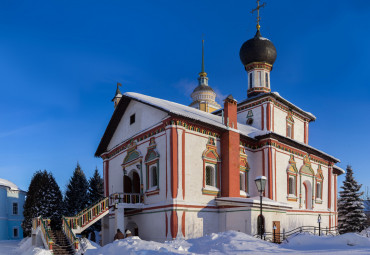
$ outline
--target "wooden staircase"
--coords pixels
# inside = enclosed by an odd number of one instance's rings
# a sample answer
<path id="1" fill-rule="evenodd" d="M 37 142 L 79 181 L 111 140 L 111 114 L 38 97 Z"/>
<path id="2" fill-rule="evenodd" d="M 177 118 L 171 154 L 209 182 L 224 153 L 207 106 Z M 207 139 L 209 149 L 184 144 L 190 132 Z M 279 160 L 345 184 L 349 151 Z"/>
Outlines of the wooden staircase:
<path id="1" fill-rule="evenodd" d="M 96 222 L 101 219 L 109 213 L 109 198 L 107 197 L 99 201 L 95 204 L 85 209 L 73 217 L 62 217 L 62 230 L 51 230 L 50 225 L 50 219 L 45 219 L 41 216 L 33 219 L 32 234 L 32 243 L 35 244 L 38 236 L 41 237 L 44 247 L 52 251 L 54 255 L 65 255 L 74 254 L 81 251 L 79 240 L 75 234 L 79 234 Z"/>
<path id="2" fill-rule="evenodd" d="M 56 255 L 70 255 L 75 254 L 74 248 L 72 246 L 68 240 L 66 236 L 62 230 L 50 230 L 49 233 L 50 236 L 54 242 L 53 247 L 53 254 Z"/>

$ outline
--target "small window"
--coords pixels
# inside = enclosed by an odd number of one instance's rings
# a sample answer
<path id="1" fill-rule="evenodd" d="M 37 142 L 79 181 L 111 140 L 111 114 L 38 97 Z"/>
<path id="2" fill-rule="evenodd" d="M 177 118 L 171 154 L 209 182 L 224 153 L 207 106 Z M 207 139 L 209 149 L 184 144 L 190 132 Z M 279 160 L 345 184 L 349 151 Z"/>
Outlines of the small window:
<path id="1" fill-rule="evenodd" d="M 294 195 L 295 195 L 295 184 L 294 177 L 289 177 L 289 194 Z"/>
<path id="2" fill-rule="evenodd" d="M 158 186 L 157 170 L 157 167 L 156 166 L 152 166 L 150 169 L 150 187 L 154 187 Z"/>
<path id="3" fill-rule="evenodd" d="M 262 75 L 261 71 L 258 71 L 259 85 L 261 88 L 262 86 Z"/>
<path id="4" fill-rule="evenodd" d="M 19 234 L 18 232 L 18 228 L 13 228 L 13 236 L 14 238 L 18 238 Z"/>
<path id="5" fill-rule="evenodd" d="M 253 79 L 252 74 L 251 72 L 249 75 L 249 82 L 250 88 L 254 87 L 252 85 L 252 77 Z"/>
<path id="6" fill-rule="evenodd" d="M 211 186 L 215 186 L 215 171 L 213 167 L 209 166 L 207 166 L 206 169 L 206 185 Z"/>
<path id="7" fill-rule="evenodd" d="M 265 73 L 265 85 L 267 89 L 269 86 L 269 80 L 268 73 Z"/>
<path id="8" fill-rule="evenodd" d="M 316 185 L 316 197 L 317 199 L 321 199 L 322 198 L 321 193 L 321 184 L 319 181 Z"/>
<path id="9" fill-rule="evenodd" d="M 135 124 L 135 114 L 132 114 L 130 117 L 130 124 L 131 126 L 134 122 Z"/>
<path id="10" fill-rule="evenodd" d="M 13 203 L 13 215 L 18 215 L 18 203 Z"/>
<path id="11" fill-rule="evenodd" d="M 292 126 L 289 122 L 287 125 L 287 137 L 292 138 Z"/>
<path id="12" fill-rule="evenodd" d="M 242 191 L 246 191 L 245 186 L 245 174 L 244 172 L 240 172 L 240 190 Z"/>

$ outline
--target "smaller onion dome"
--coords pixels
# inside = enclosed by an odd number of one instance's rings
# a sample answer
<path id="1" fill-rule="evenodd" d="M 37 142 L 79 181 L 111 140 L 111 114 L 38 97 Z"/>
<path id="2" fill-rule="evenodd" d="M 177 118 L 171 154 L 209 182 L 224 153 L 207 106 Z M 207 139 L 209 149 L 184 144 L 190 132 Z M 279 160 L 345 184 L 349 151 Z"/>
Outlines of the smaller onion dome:
<path id="1" fill-rule="evenodd" d="M 254 37 L 255 38 L 250 39 L 243 44 L 241 48 L 239 53 L 242 64 L 245 66 L 253 62 L 262 62 L 267 63 L 271 65 L 275 62 L 277 56 L 276 49 L 272 42 L 266 38 L 262 37 L 260 32 L 258 29 Z"/>

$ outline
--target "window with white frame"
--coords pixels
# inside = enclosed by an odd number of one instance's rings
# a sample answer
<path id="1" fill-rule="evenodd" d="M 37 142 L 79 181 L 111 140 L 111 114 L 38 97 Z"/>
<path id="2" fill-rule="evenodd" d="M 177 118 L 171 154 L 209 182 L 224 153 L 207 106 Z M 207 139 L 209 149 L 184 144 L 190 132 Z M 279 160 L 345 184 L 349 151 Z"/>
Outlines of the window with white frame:
<path id="1" fill-rule="evenodd" d="M 12 206 L 13 215 L 18 215 L 18 203 L 13 203 Z"/>
<path id="2" fill-rule="evenodd" d="M 207 182 L 205 182 L 207 186 L 214 186 L 214 187 L 216 186 L 216 182 L 215 178 L 216 176 L 215 171 L 215 167 L 211 166 L 207 165 L 209 166 L 206 166 L 205 181 Z"/>

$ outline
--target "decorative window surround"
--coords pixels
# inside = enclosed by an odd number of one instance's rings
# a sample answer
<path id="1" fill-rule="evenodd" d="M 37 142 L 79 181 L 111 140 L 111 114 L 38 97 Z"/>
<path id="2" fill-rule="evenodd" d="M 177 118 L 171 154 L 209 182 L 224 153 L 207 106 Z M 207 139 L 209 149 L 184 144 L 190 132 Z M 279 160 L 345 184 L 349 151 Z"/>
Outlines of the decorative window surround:
<path id="1" fill-rule="evenodd" d="M 241 187 L 241 192 L 243 192 L 246 194 L 248 194 L 249 190 L 249 184 L 248 186 L 249 180 L 249 173 L 250 167 L 248 162 L 247 157 L 245 150 L 243 146 L 240 146 L 240 174 L 243 174 L 244 176 L 244 187 Z"/>
<path id="2" fill-rule="evenodd" d="M 160 156 L 156 148 L 155 138 L 153 136 L 150 140 L 146 155 L 144 161 L 145 161 L 146 169 L 146 191 L 145 193 L 147 196 L 159 194 L 159 158 Z M 153 171 L 157 171 L 154 174 Z M 157 178 L 154 181 L 153 178 Z"/>
<path id="3" fill-rule="evenodd" d="M 320 204 L 322 203 L 323 189 L 323 185 L 324 177 L 322 172 L 321 165 L 318 165 L 317 174 L 315 176 L 315 203 L 319 203 Z M 319 191 L 318 189 L 319 187 Z"/>
<path id="4" fill-rule="evenodd" d="M 290 156 L 289 165 L 287 169 L 287 200 L 292 201 L 297 201 L 297 183 L 298 171 L 296 165 L 295 158 L 294 160 L 294 155 L 291 154 Z M 291 179 L 293 179 L 293 183 L 291 183 Z M 293 188 L 292 186 L 293 184 Z"/>
<path id="5" fill-rule="evenodd" d="M 217 152 L 217 148 L 215 144 L 215 138 L 211 137 L 209 137 L 206 147 L 206 149 L 203 153 L 202 155 L 203 161 L 203 184 L 202 193 L 208 195 L 220 195 L 220 175 L 221 161 L 219 156 Z M 208 183 L 207 182 L 207 171 L 208 171 L 211 170 L 213 175 L 209 177 L 213 180 L 208 179 Z M 209 183 L 214 185 L 215 186 L 207 185 Z"/>
<path id="6" fill-rule="evenodd" d="M 294 120 L 292 114 L 292 112 L 288 112 L 288 116 L 286 118 L 286 136 L 289 138 L 294 139 Z"/>

